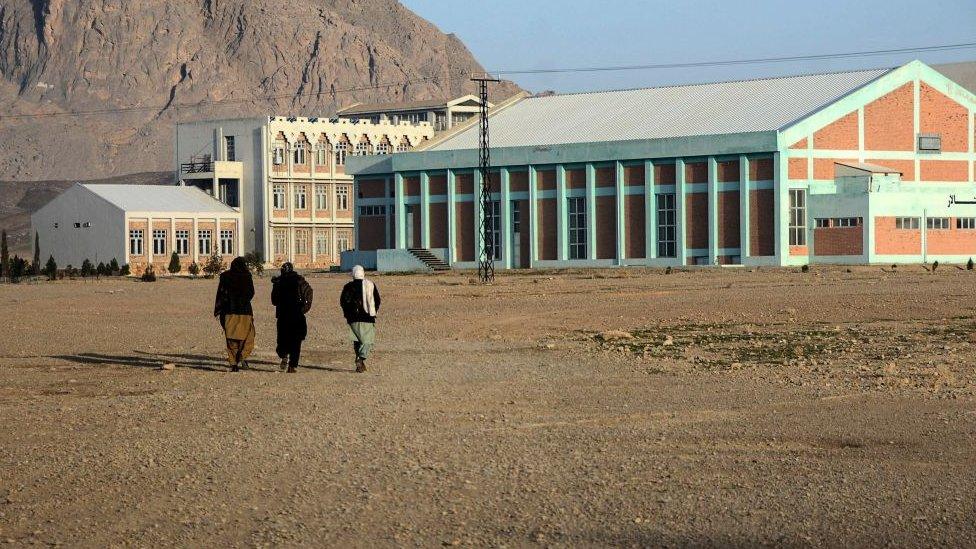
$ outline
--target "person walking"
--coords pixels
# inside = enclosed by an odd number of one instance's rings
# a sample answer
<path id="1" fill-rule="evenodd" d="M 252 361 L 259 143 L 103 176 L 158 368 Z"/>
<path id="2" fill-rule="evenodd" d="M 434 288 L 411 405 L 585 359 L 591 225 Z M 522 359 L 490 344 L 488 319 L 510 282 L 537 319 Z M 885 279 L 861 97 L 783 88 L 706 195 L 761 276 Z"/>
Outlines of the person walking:
<path id="1" fill-rule="evenodd" d="M 254 349 L 256 333 L 251 302 L 255 294 L 252 276 L 243 257 L 237 257 L 231 263 L 230 269 L 220 274 L 213 315 L 218 318 L 225 333 L 227 356 L 232 372 L 238 372 L 242 366 L 247 367 L 246 360 Z"/>
<path id="2" fill-rule="evenodd" d="M 373 282 L 365 278 L 365 269 L 357 264 L 352 271 L 353 280 L 345 285 L 340 296 L 340 304 L 345 318 L 349 326 L 356 356 L 356 371 L 360 373 L 366 372 L 366 361 L 375 343 L 375 326 L 376 318 L 381 302 L 380 293 Z"/>
<path id="3" fill-rule="evenodd" d="M 300 358 L 302 343 L 307 335 L 306 315 L 312 307 L 313 290 L 304 277 L 296 273 L 291 263 L 284 263 L 281 267 L 281 275 L 272 279 L 273 286 L 271 300 L 276 309 L 277 325 L 277 354 L 281 360 L 280 368 L 290 373 L 296 373 Z"/>

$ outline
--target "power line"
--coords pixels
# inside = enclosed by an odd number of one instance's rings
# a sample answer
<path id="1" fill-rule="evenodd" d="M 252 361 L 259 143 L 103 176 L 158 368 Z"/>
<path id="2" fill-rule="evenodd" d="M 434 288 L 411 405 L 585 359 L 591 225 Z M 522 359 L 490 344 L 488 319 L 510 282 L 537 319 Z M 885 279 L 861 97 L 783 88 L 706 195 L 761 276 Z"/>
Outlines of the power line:
<path id="1" fill-rule="evenodd" d="M 760 58 L 752 59 L 655 64 L 593 67 L 558 68 L 538 69 L 508 70 L 491 71 L 496 75 L 520 75 L 539 74 L 601 72 L 641 70 L 745 65 L 798 61 L 839 59 L 897 54 L 958 50 L 976 47 L 976 42 L 954 44 L 906 48 L 839 53 Z"/>

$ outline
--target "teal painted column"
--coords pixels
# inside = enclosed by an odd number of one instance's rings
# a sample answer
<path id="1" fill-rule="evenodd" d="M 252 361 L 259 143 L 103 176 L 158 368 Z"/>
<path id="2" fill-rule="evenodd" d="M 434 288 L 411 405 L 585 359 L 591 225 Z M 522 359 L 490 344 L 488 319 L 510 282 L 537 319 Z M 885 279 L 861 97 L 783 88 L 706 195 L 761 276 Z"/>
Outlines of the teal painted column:
<path id="1" fill-rule="evenodd" d="M 394 174 L 395 215 L 395 236 L 396 243 L 395 247 L 398 249 L 407 249 L 405 228 L 406 214 L 406 208 L 404 196 L 404 179 L 402 174 L 398 172 Z"/>
<path id="2" fill-rule="evenodd" d="M 625 218 L 626 196 L 625 171 L 622 161 L 617 161 L 615 165 L 615 188 L 616 192 L 615 209 L 616 233 L 616 257 L 618 265 L 623 265 L 626 255 L 626 228 Z"/>
<path id="3" fill-rule="evenodd" d="M 512 222 L 512 213 L 510 193 L 510 171 L 506 168 L 500 169 L 500 188 L 501 242 L 502 257 L 504 269 L 512 269 L 512 235 L 513 231 Z"/>
<path id="4" fill-rule="evenodd" d="M 785 265 L 788 258 L 789 229 L 788 225 L 789 211 L 788 159 L 786 153 L 776 152 L 773 159 L 774 167 L 774 238 L 775 262 L 779 265 Z"/>
<path id="5" fill-rule="evenodd" d="M 568 208 L 566 174 L 566 167 L 561 164 L 556 166 L 556 208 L 557 230 L 557 259 L 565 262 L 568 258 Z"/>
<path id="6" fill-rule="evenodd" d="M 456 206 L 457 202 L 456 189 L 456 179 L 454 170 L 448 169 L 446 173 L 447 197 L 447 226 L 448 248 L 448 263 L 452 265 L 456 262 L 457 258 L 456 249 L 457 236 L 456 231 Z"/>
<path id="7" fill-rule="evenodd" d="M 713 265 L 719 265 L 718 256 L 718 189 L 717 160 L 713 157 L 708 157 L 707 163 L 708 181 L 707 185 L 708 201 L 708 229 L 709 263 Z"/>
<path id="8" fill-rule="evenodd" d="M 644 194 L 645 216 L 645 257 L 648 261 L 657 257 L 657 246 L 656 237 L 657 217 L 654 169 L 654 163 L 650 160 L 644 161 Z"/>
<path id="9" fill-rule="evenodd" d="M 384 217 L 384 246 L 388 249 L 392 247 L 393 245 L 390 234 L 390 225 L 393 220 L 391 214 L 391 212 L 387 211 Z M 384 197 L 388 202 L 391 189 L 391 181 L 389 177 L 384 179 Z M 387 208 L 388 210 L 392 208 Z M 394 213 L 395 215 L 395 208 Z"/>
<path id="10" fill-rule="evenodd" d="M 739 194 L 740 252 L 740 262 L 744 263 L 747 258 L 750 254 L 750 230 L 751 226 L 750 197 L 750 185 L 749 178 L 750 168 L 748 156 L 743 155 L 739 155 Z"/>
<path id="11" fill-rule="evenodd" d="M 590 260 L 595 260 L 597 256 L 596 250 L 597 242 L 597 237 L 595 179 L 595 166 L 591 163 L 587 163 L 585 168 L 586 180 L 586 197 L 587 239 L 587 258 Z"/>
<path id="12" fill-rule="evenodd" d="M 676 258 L 679 265 L 685 265 L 687 262 L 687 216 L 686 193 L 687 193 L 685 171 L 685 164 L 684 160 L 679 158 L 675 162 L 676 180 L 675 197 L 676 231 Z"/>
<path id="13" fill-rule="evenodd" d="M 474 231 L 475 261 L 481 262 L 482 252 L 484 248 L 484 240 L 481 228 L 482 213 L 481 206 L 481 196 L 482 188 L 484 184 L 480 170 L 474 170 L 473 175 L 473 211 Z"/>
<path id="14" fill-rule="evenodd" d="M 430 249 L 430 204 L 429 173 L 425 171 L 420 173 L 421 197 L 421 247 L 425 249 Z"/>
<path id="15" fill-rule="evenodd" d="M 538 217 L 537 202 L 538 198 L 537 173 L 535 166 L 528 166 L 528 175 L 529 201 L 528 208 L 530 237 L 529 240 L 530 255 L 529 268 L 534 268 L 539 258 L 538 249 Z"/>

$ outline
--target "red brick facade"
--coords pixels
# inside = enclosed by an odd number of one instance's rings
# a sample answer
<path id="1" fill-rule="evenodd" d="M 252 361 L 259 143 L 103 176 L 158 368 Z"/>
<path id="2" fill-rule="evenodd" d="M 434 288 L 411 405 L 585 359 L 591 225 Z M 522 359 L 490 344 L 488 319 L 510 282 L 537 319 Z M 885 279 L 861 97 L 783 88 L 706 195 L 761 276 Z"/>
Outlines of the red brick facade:
<path id="1" fill-rule="evenodd" d="M 836 227 L 814 228 L 814 234 L 813 251 L 815 256 L 847 256 L 863 254 L 863 226 L 856 227 Z"/>

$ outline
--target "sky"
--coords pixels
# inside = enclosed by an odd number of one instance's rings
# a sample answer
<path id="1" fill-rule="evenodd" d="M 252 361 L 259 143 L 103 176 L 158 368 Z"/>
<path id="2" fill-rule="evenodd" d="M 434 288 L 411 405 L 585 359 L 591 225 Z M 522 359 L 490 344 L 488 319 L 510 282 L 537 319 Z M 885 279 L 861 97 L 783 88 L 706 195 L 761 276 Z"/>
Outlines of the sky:
<path id="1" fill-rule="evenodd" d="M 403 4 L 447 33 L 457 34 L 486 69 L 494 71 L 549 68 L 634 65 L 762 58 L 917 47 L 976 42 L 976 0 L 820 0 L 793 2 L 766 0 L 485 0 L 481 5 L 465 0 L 400 0 Z M 607 73 L 583 73 L 507 76 L 528 90 L 568 92 L 643 87 L 669 84 L 720 81 L 769 76 L 895 66 L 916 58 L 930 64 L 976 60 L 976 47 L 964 50 L 915 53 L 858 58 L 735 66 L 645 70 Z"/>

